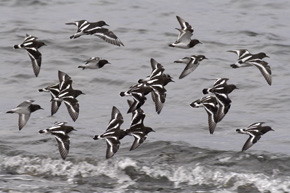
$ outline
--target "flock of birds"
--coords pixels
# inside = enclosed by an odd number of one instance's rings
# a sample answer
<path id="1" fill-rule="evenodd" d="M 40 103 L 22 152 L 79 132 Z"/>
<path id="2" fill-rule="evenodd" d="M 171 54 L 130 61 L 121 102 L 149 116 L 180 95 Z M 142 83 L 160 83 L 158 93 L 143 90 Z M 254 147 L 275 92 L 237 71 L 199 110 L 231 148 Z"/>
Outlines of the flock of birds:
<path id="1" fill-rule="evenodd" d="M 134 140 L 130 150 L 134 150 L 146 140 L 148 133 L 153 132 L 153 128 L 144 126 L 145 113 L 141 108 L 145 103 L 146 99 L 146 95 L 150 94 L 155 105 L 155 110 L 159 114 L 163 108 L 166 98 L 166 91 L 165 86 L 174 80 L 169 74 L 164 73 L 165 68 L 152 57 L 150 61 L 152 70 L 149 76 L 138 80 L 137 83 L 129 87 L 127 91 L 120 92 L 120 97 L 129 96 L 134 100 L 127 100 L 129 107 L 127 113 L 132 113 L 130 128 L 125 130 L 120 128 L 123 122 L 123 116 L 117 108 L 113 106 L 110 120 L 104 133 L 93 137 L 94 140 L 105 139 L 107 144 L 106 158 L 112 157 L 118 150 L 120 146 L 120 140 L 128 135 L 134 136 Z M 237 88 L 234 84 L 227 84 L 228 78 L 218 78 L 212 87 L 201 90 L 205 96 L 192 102 L 190 106 L 194 108 L 203 107 L 208 115 L 209 133 L 213 134 L 216 126 L 225 116 L 228 112 L 231 106 L 231 100 L 228 95 Z M 79 103 L 77 97 L 85 93 L 80 90 L 73 89 L 72 82 L 72 78 L 64 72 L 58 70 L 58 82 L 38 90 L 41 92 L 49 92 L 51 96 L 51 115 L 55 115 L 62 103 L 64 103 L 72 120 L 77 121 L 79 113 Z M 66 23 L 68 25 L 73 25 L 77 26 L 77 32 L 69 37 L 72 39 L 78 38 L 83 35 L 94 35 L 99 37 L 109 43 L 118 46 L 124 46 L 120 39 L 111 31 L 103 26 L 109 26 L 104 21 L 92 22 L 85 20 Z M 230 66 L 233 68 L 255 66 L 259 69 L 269 85 L 272 83 L 271 73 L 271 69 L 267 62 L 263 60 L 267 55 L 263 52 L 256 54 L 251 54 L 247 49 L 240 49 L 238 50 L 230 50 L 238 55 L 238 61 Z M 71 126 L 66 125 L 66 122 L 55 122 L 53 126 L 38 132 L 41 133 L 49 133 L 55 136 L 62 159 L 66 159 L 69 151 L 70 143 L 70 138 L 68 134 L 75 129 Z M 36 78 L 40 72 L 42 57 L 39 48 L 46 45 L 44 42 L 37 40 L 37 37 L 30 35 L 26 35 L 24 42 L 18 45 L 14 45 L 14 49 L 23 48 L 27 51 L 32 63 L 33 70 Z M 177 40 L 168 46 L 184 49 L 189 49 L 202 42 L 196 39 L 191 39 L 194 31 L 191 25 L 179 16 L 176 16 L 181 28 L 176 28 L 179 32 Z M 243 129 L 236 129 L 238 133 L 250 135 L 243 147 L 241 151 L 245 151 L 258 141 L 262 135 L 273 129 L 268 126 L 263 126 L 264 122 L 256 122 Z M 20 131 L 25 126 L 32 112 L 43 108 L 37 104 L 33 104 L 34 100 L 26 100 L 16 107 L 6 112 L 19 114 L 18 126 Z M 197 68 L 201 61 L 207 58 L 203 55 L 191 55 L 175 61 L 175 63 L 185 63 L 186 65 L 179 77 L 179 80 L 187 76 Z M 108 61 L 99 57 L 91 57 L 78 67 L 84 69 L 98 69 L 109 63 Z"/>

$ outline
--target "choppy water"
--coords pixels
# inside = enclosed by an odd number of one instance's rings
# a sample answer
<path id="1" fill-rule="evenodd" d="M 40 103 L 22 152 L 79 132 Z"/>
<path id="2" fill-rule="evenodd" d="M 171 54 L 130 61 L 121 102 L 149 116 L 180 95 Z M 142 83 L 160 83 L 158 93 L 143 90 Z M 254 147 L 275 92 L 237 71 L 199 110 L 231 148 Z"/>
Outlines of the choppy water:
<path id="1" fill-rule="evenodd" d="M 285 0 L 271 1 L 248 0 L 244 1 L 225 0 L 219 1 L 117 1 L 106 0 L 100 1 L 78 1 L 2 0 L 0 4 L 0 50 L 0 85 L 1 96 L 0 109 L 1 128 L 0 133 L 0 192 L 255 192 L 290 192 L 290 183 L 289 94 L 289 67 L 290 55 L 289 20 L 290 2 Z M 150 58 L 154 58 L 166 68 L 165 72 L 174 77 L 175 82 L 166 86 L 167 96 L 165 105 L 160 115 L 155 114 L 153 101 L 149 98 L 143 108 L 146 114 L 145 124 L 153 128 L 156 132 L 150 133 L 145 143 L 133 152 L 128 151 L 133 140 L 129 137 L 124 138 L 120 149 L 114 157 L 108 160 L 105 159 L 106 142 L 92 140 L 92 136 L 103 132 L 108 124 L 113 104 L 120 109 L 124 117 L 123 129 L 129 127 L 131 115 L 127 114 L 127 98 L 121 98 L 118 93 L 125 90 L 139 79 L 151 74 Z M 230 83 L 236 84 L 240 89 L 233 92 L 230 96 L 233 102 L 230 111 L 216 129 L 214 136 L 208 133 L 207 116 L 203 109 L 193 109 L 188 104 L 202 96 L 201 90 L 212 85 L 215 78 L 228 77 Z M 80 115 L 77 121 L 73 122 L 63 105 L 54 117 L 50 116 L 50 95 L 36 91 L 57 81 L 57 70 L 63 70 L 73 78 L 74 89 L 80 89 L 87 94 L 79 97 Z M 119 47 L 108 44 L 96 37 L 86 36 L 73 40 L 68 39 L 77 29 L 64 23 L 82 19 L 93 21 L 104 20 L 110 25 L 110 29 L 121 39 L 126 47 Z M 231 69 L 229 65 L 237 59 L 236 55 L 225 51 L 244 47 L 255 53 L 263 51 L 271 57 L 266 59 L 271 66 L 273 75 L 273 85 L 269 86 L 256 68 Z M 71 149 L 66 161 L 61 160 L 53 135 L 38 135 L 38 130 L 51 126 L 56 121 L 66 121 L 77 129 L 71 135 Z M 34 77 L 29 58 L 24 50 L 13 50 L 12 46 L 22 42 L 26 33 L 36 36 L 48 45 L 41 48 L 43 62 L 39 77 Z M 175 49 L 167 46 L 176 39 L 178 23 L 176 19 L 177 14 L 189 22 L 195 28 L 194 37 L 204 43 L 188 50 Z M 256 121 L 264 121 L 276 131 L 265 134 L 259 142 L 245 152 L 240 151 L 247 137 L 236 133 L 235 129 L 244 127 Z M 45 109 L 32 114 L 28 123 L 21 132 L 18 131 L 17 122 L 18 116 L 4 113 L 26 99 L 33 99 Z M 185 65 L 172 63 L 177 59 L 192 54 L 204 54 L 209 60 L 204 62 L 191 74 L 181 80 L 177 78 Z M 107 59 L 112 63 L 99 70 L 81 70 L 76 67 L 91 56 L 99 56 Z"/>

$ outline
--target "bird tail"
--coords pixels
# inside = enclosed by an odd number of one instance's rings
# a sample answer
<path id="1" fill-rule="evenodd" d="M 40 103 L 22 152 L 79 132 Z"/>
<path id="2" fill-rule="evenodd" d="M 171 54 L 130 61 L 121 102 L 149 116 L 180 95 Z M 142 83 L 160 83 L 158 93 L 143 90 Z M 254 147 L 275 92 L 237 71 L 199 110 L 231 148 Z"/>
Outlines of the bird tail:
<path id="1" fill-rule="evenodd" d="M 169 47 L 174 47 L 174 45 L 173 44 L 169 44 Z"/>
<path id="2" fill-rule="evenodd" d="M 40 92 L 46 92 L 50 90 L 43 88 L 38 90 Z"/>
<path id="3" fill-rule="evenodd" d="M 75 39 L 81 36 L 83 32 L 78 32 L 76 33 L 71 36 L 70 35 L 70 39 Z"/>
<path id="4" fill-rule="evenodd" d="M 39 130 L 39 132 L 40 134 L 49 132 L 46 130 L 48 129 L 43 129 L 45 130 Z"/>
<path id="5" fill-rule="evenodd" d="M 95 140 L 101 139 L 100 138 L 100 136 L 98 135 L 96 135 L 92 138 Z"/>
<path id="6" fill-rule="evenodd" d="M 64 23 L 67 25 L 76 25 L 75 22 L 67 22 L 69 23 Z"/>
<path id="7" fill-rule="evenodd" d="M 120 92 L 120 96 L 123 96 L 121 97 L 125 96 L 125 92 Z"/>
<path id="8" fill-rule="evenodd" d="M 235 64 L 234 64 L 229 65 L 233 68 L 240 68 Z"/>
<path id="9" fill-rule="evenodd" d="M 208 88 L 206 89 L 206 88 L 202 90 L 203 94 L 207 94 L 212 91 L 210 90 L 212 89 Z"/>
<path id="10" fill-rule="evenodd" d="M 84 66 L 78 66 L 78 68 L 82 68 L 83 71 L 85 68 Z"/>
<path id="11" fill-rule="evenodd" d="M 13 48 L 16 49 L 22 48 L 22 45 L 20 44 L 16 45 L 14 45 Z"/>
<path id="12" fill-rule="evenodd" d="M 8 111 L 5 113 L 15 113 L 12 111 Z"/>

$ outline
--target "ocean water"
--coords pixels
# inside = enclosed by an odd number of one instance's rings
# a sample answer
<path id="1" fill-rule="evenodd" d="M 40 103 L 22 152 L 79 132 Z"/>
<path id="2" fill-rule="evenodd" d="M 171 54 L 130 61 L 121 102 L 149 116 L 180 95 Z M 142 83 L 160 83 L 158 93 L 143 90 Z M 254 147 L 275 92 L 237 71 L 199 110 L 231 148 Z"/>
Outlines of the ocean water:
<path id="1" fill-rule="evenodd" d="M 267 193 L 290 192 L 290 158 L 289 105 L 290 47 L 289 22 L 290 2 L 285 0 L 269 1 L 248 0 L 242 1 L 227 0 L 213 1 L 164 1 L 145 0 L 141 1 L 123 0 L 81 1 L 1 0 L 0 5 L 0 50 L 0 89 L 1 93 L 0 108 L 0 192 L 117 192 L 173 192 L 240 192 L 263 192 Z M 146 114 L 145 125 L 153 128 L 156 132 L 149 134 L 147 139 L 140 147 L 133 151 L 129 151 L 133 138 L 128 136 L 122 140 L 120 150 L 110 159 L 105 159 L 106 141 L 93 141 L 93 136 L 104 132 L 110 119 L 112 106 L 116 106 L 123 114 L 124 122 L 121 129 L 129 128 L 131 115 L 126 113 L 128 109 L 127 100 L 131 97 L 120 97 L 119 93 L 151 73 L 150 58 L 154 58 L 165 67 L 165 72 L 171 75 L 176 81 L 167 85 L 167 98 L 162 112 L 158 115 L 155 111 L 154 105 L 149 96 L 143 108 Z M 193 101 L 202 97 L 202 89 L 211 86 L 216 78 L 229 78 L 229 84 L 235 84 L 240 88 L 231 93 L 232 106 L 225 118 L 219 123 L 213 135 L 208 133 L 207 114 L 203 109 L 193 109 L 188 105 Z M 82 90 L 86 95 L 79 96 L 80 114 L 77 121 L 73 122 L 63 104 L 54 116 L 50 116 L 50 96 L 46 93 L 39 93 L 38 89 L 57 82 L 57 70 L 64 71 L 73 78 L 73 88 Z M 65 23 L 83 19 L 93 21 L 106 20 L 110 28 L 126 46 L 118 47 L 107 43 L 95 36 L 85 36 L 72 40 L 68 38 L 77 30 L 75 26 L 64 25 Z M 226 50 L 245 48 L 253 53 L 264 52 L 271 57 L 265 60 L 271 65 L 273 84 L 269 86 L 257 68 L 253 67 L 238 69 L 233 69 L 229 66 L 238 59 L 236 55 Z M 65 161 L 61 159 L 53 135 L 38 135 L 38 130 L 50 127 L 56 121 L 65 121 L 77 130 L 71 133 L 71 145 L 69 155 Z M 48 44 L 40 49 L 43 59 L 41 70 L 38 77 L 34 76 L 29 58 L 25 50 L 13 50 L 13 45 L 21 43 L 26 34 L 31 34 Z M 179 25 L 176 19 L 176 14 L 190 23 L 194 29 L 193 37 L 198 39 L 203 43 L 187 50 L 169 47 L 168 44 L 176 40 Z M 245 152 L 240 151 L 248 136 L 236 133 L 236 128 L 246 128 L 250 123 L 262 121 L 276 130 L 263 135 L 259 142 Z M 32 113 L 28 124 L 18 132 L 18 116 L 5 113 L 23 101 L 31 98 L 45 109 Z M 185 65 L 173 63 L 174 60 L 193 54 L 202 54 L 207 57 L 194 72 L 183 79 L 178 78 Z M 99 70 L 82 70 L 76 67 L 91 56 L 101 57 L 109 60 L 110 64 Z"/>

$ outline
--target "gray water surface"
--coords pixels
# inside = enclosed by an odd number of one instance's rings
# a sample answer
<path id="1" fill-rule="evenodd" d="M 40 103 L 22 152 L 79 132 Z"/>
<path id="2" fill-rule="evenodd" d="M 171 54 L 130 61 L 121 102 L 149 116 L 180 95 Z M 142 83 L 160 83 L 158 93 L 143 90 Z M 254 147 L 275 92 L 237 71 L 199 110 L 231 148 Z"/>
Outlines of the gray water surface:
<path id="1" fill-rule="evenodd" d="M 289 35 L 290 1 L 251 0 L 241 1 L 226 0 L 216 1 L 149 1 L 115 1 L 111 0 L 95 1 L 67 1 L 14 0 L 0 2 L 0 43 L 0 85 L 1 98 L 0 111 L 1 127 L 0 134 L 0 192 L 276 192 L 290 192 L 289 105 L 289 82 L 290 40 Z M 173 77 L 175 82 L 166 85 L 167 93 L 166 103 L 159 116 L 155 111 L 154 103 L 149 96 L 143 108 L 146 114 L 145 125 L 152 127 L 156 132 L 150 133 L 146 141 L 137 150 L 129 151 L 133 138 L 125 137 L 118 152 L 111 159 L 105 160 L 106 141 L 93 141 L 93 136 L 104 132 L 110 119 L 112 106 L 116 106 L 124 116 L 123 129 L 129 128 L 131 115 L 126 113 L 128 109 L 127 98 L 120 98 L 119 93 L 126 90 L 139 79 L 151 74 L 150 57 L 164 65 L 165 71 Z M 236 84 L 239 88 L 231 93 L 232 106 L 225 118 L 219 123 L 213 135 L 208 133 L 207 114 L 203 109 L 193 109 L 188 105 L 193 101 L 202 97 L 202 89 L 212 86 L 216 78 L 229 78 L 228 84 Z M 82 90 L 86 95 L 79 96 L 80 112 L 78 120 L 73 122 L 63 104 L 54 116 L 50 116 L 50 96 L 46 93 L 39 93 L 37 89 L 45 87 L 58 81 L 57 70 L 64 71 L 73 78 L 73 88 Z M 76 30 L 75 26 L 64 25 L 66 23 L 82 19 L 93 21 L 104 20 L 126 46 L 120 47 L 109 44 L 94 36 L 83 36 L 77 39 L 68 39 Z M 253 53 L 264 52 L 271 57 L 265 60 L 271 65 L 273 84 L 269 86 L 257 68 L 253 67 L 237 69 L 233 69 L 229 66 L 238 59 L 236 55 L 226 51 L 235 49 L 247 49 Z M 50 135 L 39 135 L 38 130 L 50 127 L 56 121 L 65 121 L 78 130 L 71 134 L 71 148 L 66 161 L 61 160 L 54 137 Z M 13 50 L 13 45 L 23 42 L 26 33 L 36 36 L 48 45 L 40 48 L 43 60 L 39 77 L 34 76 L 29 58 L 25 50 Z M 176 14 L 190 23 L 194 29 L 193 38 L 199 39 L 203 43 L 191 49 L 185 50 L 167 46 L 176 40 L 179 25 L 176 19 Z M 245 152 L 240 151 L 248 136 L 237 134 L 234 129 L 247 127 L 250 123 L 262 121 L 276 130 L 263 135 L 259 142 Z M 18 116 L 5 113 L 27 99 L 33 99 L 45 109 L 32 113 L 28 124 L 18 132 Z M 193 54 L 204 54 L 209 60 L 204 60 L 195 71 L 183 79 L 177 79 L 184 68 L 184 64 L 177 64 L 172 61 Z M 82 70 L 76 67 L 91 56 L 101 57 L 110 61 L 110 65 L 98 70 Z"/>

